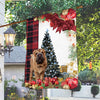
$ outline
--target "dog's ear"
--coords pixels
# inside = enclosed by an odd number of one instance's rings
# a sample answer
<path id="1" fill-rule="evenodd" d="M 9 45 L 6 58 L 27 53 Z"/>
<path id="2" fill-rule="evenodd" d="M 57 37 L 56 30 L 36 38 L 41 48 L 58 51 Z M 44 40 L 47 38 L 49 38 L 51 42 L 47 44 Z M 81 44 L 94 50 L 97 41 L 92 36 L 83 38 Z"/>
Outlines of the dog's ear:
<path id="1" fill-rule="evenodd" d="M 43 48 L 43 51 L 46 55 L 46 52 Z"/>
<path id="2" fill-rule="evenodd" d="M 34 55 L 36 52 L 36 50 L 34 50 L 33 53 Z"/>

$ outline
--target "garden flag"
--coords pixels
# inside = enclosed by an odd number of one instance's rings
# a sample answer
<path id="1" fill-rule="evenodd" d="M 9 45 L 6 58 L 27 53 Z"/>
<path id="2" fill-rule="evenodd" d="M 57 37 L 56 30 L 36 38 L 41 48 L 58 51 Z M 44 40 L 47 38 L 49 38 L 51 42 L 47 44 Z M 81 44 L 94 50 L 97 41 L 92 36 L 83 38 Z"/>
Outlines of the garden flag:
<path id="1" fill-rule="evenodd" d="M 72 89 L 78 86 L 78 68 L 77 64 L 76 45 L 76 11 L 73 9 L 62 10 L 61 16 L 55 13 L 51 14 L 46 14 L 36 18 L 31 18 L 27 20 L 27 31 L 26 35 L 27 39 L 27 52 L 26 56 L 25 75 L 25 86 L 31 88 L 36 89 L 51 88 L 55 88 Z"/>
<path id="2" fill-rule="evenodd" d="M 38 29 L 39 21 L 37 20 L 38 21 L 34 21 L 34 18 L 31 18 L 27 20 L 27 28 L 26 32 L 27 44 L 27 50 L 26 59 L 25 72 L 25 82 L 28 82 L 29 81 L 30 69 L 30 56 L 32 53 L 34 49 L 38 49 Z"/>

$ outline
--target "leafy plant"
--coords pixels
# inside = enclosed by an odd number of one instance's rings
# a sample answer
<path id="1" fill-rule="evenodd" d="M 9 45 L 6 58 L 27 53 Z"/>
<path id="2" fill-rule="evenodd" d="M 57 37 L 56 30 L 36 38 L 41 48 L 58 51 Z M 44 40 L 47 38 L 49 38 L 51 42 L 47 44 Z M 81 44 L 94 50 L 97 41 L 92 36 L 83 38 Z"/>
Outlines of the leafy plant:
<path id="1" fill-rule="evenodd" d="M 91 93 L 93 94 L 93 98 L 95 98 L 95 97 L 99 92 L 99 86 L 97 85 L 93 85 L 91 88 Z"/>
<path id="2" fill-rule="evenodd" d="M 13 95 L 14 96 L 18 97 L 16 93 L 16 87 L 14 85 L 10 86 L 9 84 L 10 82 L 17 83 L 17 81 L 13 79 L 9 80 L 5 79 L 4 82 L 4 90 L 5 100 L 9 100 L 7 98 L 9 97 L 10 99 Z"/>
<path id="3" fill-rule="evenodd" d="M 78 76 L 79 80 L 83 83 L 96 83 L 97 82 L 96 78 L 96 74 L 93 70 L 89 70 L 87 67 L 86 69 L 80 72 Z"/>

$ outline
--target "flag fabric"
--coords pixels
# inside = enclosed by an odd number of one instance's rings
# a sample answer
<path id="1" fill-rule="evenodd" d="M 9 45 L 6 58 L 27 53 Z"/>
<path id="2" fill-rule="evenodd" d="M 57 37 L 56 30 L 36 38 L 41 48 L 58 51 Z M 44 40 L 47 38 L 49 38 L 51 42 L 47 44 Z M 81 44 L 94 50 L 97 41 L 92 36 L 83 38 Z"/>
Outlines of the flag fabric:
<path id="1" fill-rule="evenodd" d="M 29 18 L 31 19 L 27 19 L 26 25 L 27 23 L 26 27 L 27 25 L 26 31 L 27 45 L 26 59 L 25 68 L 25 82 L 28 82 L 29 81 L 30 69 L 30 55 L 32 54 L 33 50 L 38 49 L 38 33 L 39 21 L 37 20 L 38 21 L 34 21 L 34 18 Z"/>

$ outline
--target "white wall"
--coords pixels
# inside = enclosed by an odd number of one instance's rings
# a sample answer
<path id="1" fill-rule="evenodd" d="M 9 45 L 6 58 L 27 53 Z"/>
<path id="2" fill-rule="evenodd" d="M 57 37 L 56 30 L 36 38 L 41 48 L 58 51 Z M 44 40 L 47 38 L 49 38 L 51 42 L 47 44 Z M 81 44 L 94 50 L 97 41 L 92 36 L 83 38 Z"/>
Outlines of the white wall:
<path id="1" fill-rule="evenodd" d="M 24 95 L 22 91 L 26 91 L 27 90 L 23 87 L 22 86 L 22 82 L 18 80 L 20 79 L 24 79 L 25 65 L 8 65 L 10 66 L 6 65 L 5 64 L 4 75 L 5 73 L 5 77 L 8 81 L 9 80 L 13 79 L 17 81 L 17 83 L 12 82 L 8 83 L 10 84 L 10 86 L 14 85 L 18 88 L 17 89 L 19 96 L 23 96 Z"/>
<path id="2" fill-rule="evenodd" d="M 0 99 L 3 100 L 4 100 L 4 81 L 3 83 L 4 79 L 4 57 L 0 56 L 0 65 L 2 76 L 2 83 L 0 83 Z M 5 0 L 0 0 L 0 26 L 3 25 L 4 25 L 4 21 L 5 11 Z M 0 35 L 2 35 L 4 31 L 4 28 L 0 28 Z"/>

